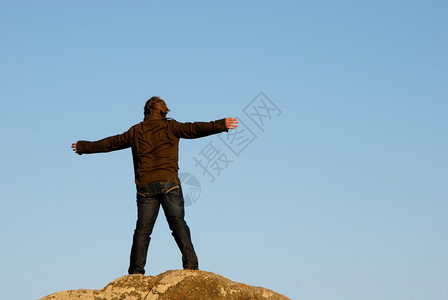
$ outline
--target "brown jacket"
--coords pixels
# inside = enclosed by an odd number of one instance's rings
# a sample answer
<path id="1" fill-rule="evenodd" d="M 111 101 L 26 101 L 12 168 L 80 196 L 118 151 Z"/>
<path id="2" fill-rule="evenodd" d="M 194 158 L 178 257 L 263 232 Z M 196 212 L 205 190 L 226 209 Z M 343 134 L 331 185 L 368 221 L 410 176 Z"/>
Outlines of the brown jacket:
<path id="1" fill-rule="evenodd" d="M 84 154 L 106 152 L 124 149 L 130 147 L 132 151 L 135 177 L 135 181 L 137 188 L 141 188 L 152 182 L 162 180 L 179 183 L 178 172 L 178 147 L 180 138 L 198 138 L 226 131 L 225 119 L 208 122 L 180 123 L 172 119 L 165 119 L 161 117 L 153 116 L 146 116 L 144 121 L 131 127 L 130 129 L 122 134 L 109 137 L 95 142 L 83 141 L 77 141 L 77 152 L 79 155 Z"/>

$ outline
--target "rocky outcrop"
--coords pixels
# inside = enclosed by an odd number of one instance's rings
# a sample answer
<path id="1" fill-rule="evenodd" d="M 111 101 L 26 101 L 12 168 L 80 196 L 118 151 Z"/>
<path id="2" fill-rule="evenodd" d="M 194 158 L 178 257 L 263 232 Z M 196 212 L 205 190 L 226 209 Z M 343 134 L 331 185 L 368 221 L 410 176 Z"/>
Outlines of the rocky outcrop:
<path id="1" fill-rule="evenodd" d="M 287 300 L 287 297 L 262 287 L 256 287 L 234 282 L 228 279 L 214 273 L 196 270 L 171 270 L 155 276 L 133 275 L 123 276 L 113 281 L 101 290 L 90 290 L 86 289 L 66 291 L 55 293 L 44 297 L 39 300 L 64 300 L 68 299 L 89 300 L 201 300 L 218 300 L 222 299 L 231 300 L 267 299 L 276 300 Z"/>

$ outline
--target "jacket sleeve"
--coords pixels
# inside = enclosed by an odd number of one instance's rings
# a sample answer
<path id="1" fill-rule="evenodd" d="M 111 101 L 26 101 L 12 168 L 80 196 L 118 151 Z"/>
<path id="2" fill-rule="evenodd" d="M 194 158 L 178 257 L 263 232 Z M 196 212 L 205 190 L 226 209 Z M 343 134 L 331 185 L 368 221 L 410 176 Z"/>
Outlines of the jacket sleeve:
<path id="1" fill-rule="evenodd" d="M 131 136 L 130 132 L 132 128 L 124 133 L 109 137 L 96 141 L 85 141 L 81 140 L 77 142 L 77 152 L 79 155 L 84 154 L 97 153 L 108 152 L 127 148 L 131 146 Z"/>
<path id="2" fill-rule="evenodd" d="M 221 119 L 215 121 L 205 122 L 181 123 L 174 120 L 170 120 L 170 126 L 173 133 L 176 137 L 181 138 L 186 138 L 188 139 L 204 137 L 210 135 L 220 133 L 228 130 L 225 124 L 225 119 Z"/>

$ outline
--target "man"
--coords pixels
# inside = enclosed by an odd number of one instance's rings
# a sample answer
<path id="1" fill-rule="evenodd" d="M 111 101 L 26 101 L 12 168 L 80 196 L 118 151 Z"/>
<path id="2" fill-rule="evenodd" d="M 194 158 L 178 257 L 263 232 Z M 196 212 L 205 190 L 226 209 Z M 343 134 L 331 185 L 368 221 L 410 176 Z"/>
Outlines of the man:
<path id="1" fill-rule="evenodd" d="M 124 149 L 130 147 L 132 152 L 137 193 L 137 204 L 138 214 L 130 257 L 129 274 L 144 274 L 150 238 L 158 213 L 160 206 L 162 206 L 172 234 L 182 254 L 183 269 L 198 269 L 198 260 L 192 244 L 189 228 L 184 219 L 184 201 L 178 173 L 178 147 L 180 138 L 197 138 L 219 133 L 237 127 L 238 119 L 230 117 L 216 121 L 208 122 L 181 123 L 166 117 L 169 110 L 165 102 L 159 97 L 154 96 L 147 101 L 144 108 L 144 121 L 133 126 L 126 132 L 94 142 L 84 141 L 79 141 L 72 144 L 73 151 L 80 155 L 84 154 L 106 152 Z"/>

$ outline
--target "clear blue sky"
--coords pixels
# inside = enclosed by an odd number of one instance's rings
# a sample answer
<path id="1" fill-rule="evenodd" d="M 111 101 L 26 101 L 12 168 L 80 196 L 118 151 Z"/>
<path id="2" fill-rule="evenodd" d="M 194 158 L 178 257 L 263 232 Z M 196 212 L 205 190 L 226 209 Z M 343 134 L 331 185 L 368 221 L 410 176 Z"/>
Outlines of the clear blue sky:
<path id="1" fill-rule="evenodd" d="M 214 272 L 239 282 L 267 287 L 295 299 L 330 300 L 448 300 L 448 37 L 448 1 L 437 1 L 171 1 L 40 1 L 0 0 L 0 123 L 1 129 L 0 292 L 2 299 L 34 299 L 61 290 L 86 288 L 99 289 L 126 272 L 136 215 L 135 192 L 130 151 L 78 156 L 72 153 L 69 145 L 78 139 L 95 140 L 122 132 L 142 120 L 144 103 L 152 94 L 163 97 L 171 109 L 170 116 L 180 121 L 209 121 L 228 116 L 240 117 L 257 137 L 237 157 L 222 143 L 226 136 L 181 141 L 180 170 L 194 175 L 201 183 L 201 196 L 186 212 L 202 270 Z M 153 275 L 181 267 L 180 255 L 162 213 L 156 224 L 149 253 L 148 274 Z M 193 161 L 210 142 L 232 161 L 212 182 Z M 260 129 L 245 115 L 244 109 L 262 91 L 279 109 Z"/>

